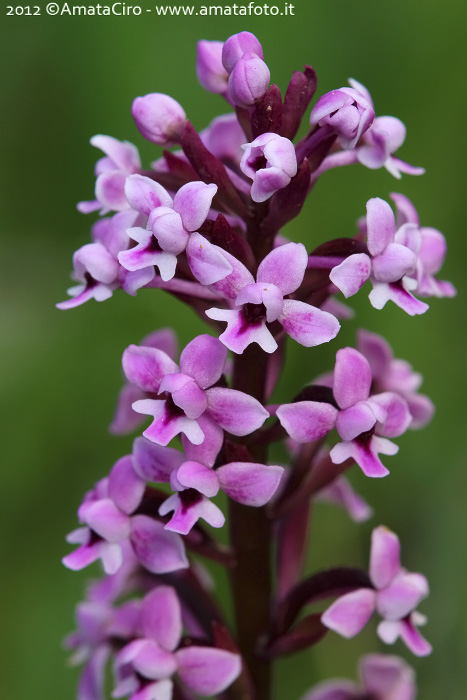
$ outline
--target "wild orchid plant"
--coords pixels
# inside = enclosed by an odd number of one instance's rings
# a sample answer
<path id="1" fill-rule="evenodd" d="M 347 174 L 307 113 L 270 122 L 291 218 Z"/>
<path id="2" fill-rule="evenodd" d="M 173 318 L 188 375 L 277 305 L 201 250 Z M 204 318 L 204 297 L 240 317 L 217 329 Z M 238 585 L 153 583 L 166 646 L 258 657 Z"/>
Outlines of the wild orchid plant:
<path id="1" fill-rule="evenodd" d="M 105 154 L 96 164 L 95 200 L 78 204 L 80 211 L 101 214 L 92 227 L 92 241 L 75 252 L 73 277 L 78 283 L 58 308 L 73 308 L 92 298 L 104 302 L 119 288 L 133 296 L 141 287 L 162 289 L 190 306 L 212 329 L 192 339 L 177 358 L 175 332 L 160 329 L 123 352 L 124 384 L 111 428 L 116 435 L 134 432 L 150 416 L 151 424 L 134 440 L 132 453 L 121 458 L 84 498 L 77 515 L 82 526 L 67 537 L 77 548 L 64 558 L 65 566 L 76 571 L 100 559 L 105 573 L 77 607 L 77 631 L 67 639 L 76 662 L 85 664 L 78 691 L 79 700 L 102 700 L 107 666 L 112 660 L 114 679 L 112 697 L 136 700 L 190 699 L 197 695 L 247 700 L 271 700 L 271 667 L 275 658 L 317 644 L 330 629 L 347 638 L 357 635 L 375 612 L 381 618 L 377 635 L 388 645 L 400 638 L 415 655 L 428 655 L 432 649 L 417 629 L 425 618 L 415 609 L 429 591 L 425 576 L 401 568 L 399 538 L 383 525 L 373 529 L 369 569 L 333 568 L 302 579 L 310 504 L 321 498 L 345 507 L 353 521 L 366 521 L 373 512 L 342 474 L 356 463 L 367 477 L 384 477 L 389 473 L 379 456 L 397 454 L 396 437 L 428 424 L 434 410 L 430 399 L 418 392 L 422 379 L 407 362 L 395 358 L 385 338 L 360 329 L 356 348 L 342 347 L 329 362 L 330 372 L 306 384 L 300 394 L 279 405 L 269 403 L 283 366 L 287 337 L 307 348 L 333 341 L 351 311 L 334 297 L 355 295 L 368 279 L 371 283 L 370 304 L 381 310 L 389 299 L 409 315 L 423 314 L 429 307 L 417 297 L 454 295 L 452 284 L 436 279 L 447 249 L 441 232 L 421 225 L 415 207 L 403 194 L 391 194 L 393 205 L 377 197 L 369 200 L 357 235 L 328 241 L 309 252 L 303 244 L 288 241 L 279 231 L 300 212 L 316 181 L 329 169 L 358 162 L 371 169 L 385 167 L 394 177 L 424 172 L 393 155 L 405 139 L 405 127 L 396 117 L 376 117 L 370 93 L 358 82 L 321 96 L 312 109 L 308 134 L 294 146 L 293 141 L 317 87 L 313 68 L 294 72 L 283 99 L 271 80 L 259 40 L 247 31 L 221 41 L 200 41 L 196 72 L 203 87 L 224 97 L 232 108 L 198 134 L 175 99 L 157 92 L 134 100 L 132 112 L 139 131 L 150 143 L 181 150 L 167 151 L 145 171 L 135 146 L 101 134 L 90 141 Z M 306 700 L 412 700 L 416 693 L 413 671 L 401 658 L 376 654 L 362 658 L 359 683 L 338 680 L 321 683 L 308 693 Z M 236 627 L 230 630 L 201 561 L 204 556 L 229 569 Z M 209 529 L 223 527 L 226 515 L 212 500 L 222 490 L 229 504 L 230 544 L 219 544 Z M 269 464 L 268 448 L 284 440 L 291 465 Z M 322 613 L 308 610 L 324 598 L 335 599 Z"/>

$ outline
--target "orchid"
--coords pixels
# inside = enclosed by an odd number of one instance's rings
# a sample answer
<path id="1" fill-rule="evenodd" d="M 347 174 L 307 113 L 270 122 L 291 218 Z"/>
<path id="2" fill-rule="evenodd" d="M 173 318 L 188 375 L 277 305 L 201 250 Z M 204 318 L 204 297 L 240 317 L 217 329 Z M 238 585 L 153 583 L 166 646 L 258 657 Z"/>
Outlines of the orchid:
<path id="1" fill-rule="evenodd" d="M 202 88 L 223 98 L 235 110 L 218 116 L 198 133 L 181 105 L 170 96 L 155 91 L 135 99 L 131 110 L 138 131 L 152 147 L 177 147 L 155 153 L 151 167 L 144 170 L 135 145 L 99 134 L 90 141 L 106 155 L 96 165 L 96 200 L 79 204 L 79 210 L 102 215 L 91 227 L 91 240 L 74 252 L 72 277 L 77 283 L 59 309 L 71 309 L 91 299 L 101 302 L 121 293 L 168 294 L 188 305 L 208 330 L 184 339 L 178 361 L 177 336 L 171 328 L 159 329 L 122 351 L 124 379 L 110 431 L 117 436 L 138 431 L 131 448 L 86 494 L 78 510 L 79 527 L 66 538 L 77 547 L 62 559 L 73 572 L 98 563 L 104 574 L 89 587 L 76 612 L 77 628 L 65 641 L 75 663 L 84 663 L 77 700 L 104 700 L 108 666 L 114 668 L 112 697 L 133 700 L 192 700 L 199 696 L 249 700 L 271 700 L 272 668 L 276 658 L 317 645 L 331 629 L 347 639 L 359 634 L 376 611 L 381 616 L 377 636 L 388 645 L 400 638 L 415 655 L 426 656 L 432 648 L 417 629 L 426 619 L 416 608 L 428 594 L 428 579 L 401 566 L 399 537 L 382 525 L 372 532 L 369 571 L 340 565 L 304 575 L 312 511 L 317 502 L 330 502 L 346 510 L 353 530 L 373 516 L 373 510 L 345 474 L 349 469 L 375 479 L 390 475 L 379 455 L 395 456 L 400 447 L 392 440 L 428 424 L 435 410 L 430 398 L 419 393 L 423 378 L 408 361 L 396 357 L 384 336 L 359 328 L 355 348 L 339 340 L 340 329 L 355 312 L 336 298 L 340 291 L 349 299 L 369 280 L 371 305 L 381 310 L 389 299 L 412 316 L 428 312 L 428 305 L 417 297 L 452 297 L 455 286 L 437 278 L 447 252 L 445 237 L 436 229 L 422 225 L 415 207 L 403 194 L 391 194 L 395 210 L 381 197 L 370 197 L 356 237 L 320 238 L 311 245 L 293 241 L 286 225 L 299 215 L 326 170 L 358 162 L 372 170 L 383 167 L 393 175 L 423 173 L 394 155 L 407 136 L 404 124 L 397 117 L 376 116 L 370 92 L 358 81 L 320 96 L 309 109 L 317 88 L 316 72 L 309 66 L 294 72 L 283 97 L 271 78 L 262 45 L 253 33 L 242 31 L 222 41 L 199 41 L 195 71 Z M 414 671 L 399 657 L 369 654 L 360 661 L 360 681 L 315 679 L 304 700 L 415 700 Z M 299 393 L 292 393 L 283 373 L 290 338 L 303 347 Z M 216 579 L 202 561 L 222 566 L 231 584 L 233 622 L 224 613 L 215 595 Z M 322 344 L 328 372 L 317 371 L 313 348 Z M 308 113 L 310 128 L 299 142 L 295 137 Z M 333 599 L 323 613 L 307 609 Z M 319 521 L 313 524 L 313 541 L 319 537 Z M 224 538 L 216 536 L 228 520 Z"/>

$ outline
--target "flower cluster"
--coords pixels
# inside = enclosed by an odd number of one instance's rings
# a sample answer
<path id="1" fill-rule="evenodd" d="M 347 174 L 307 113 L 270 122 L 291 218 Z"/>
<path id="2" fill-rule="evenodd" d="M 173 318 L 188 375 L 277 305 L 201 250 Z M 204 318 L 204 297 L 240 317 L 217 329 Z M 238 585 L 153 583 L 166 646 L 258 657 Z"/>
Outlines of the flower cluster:
<path id="1" fill-rule="evenodd" d="M 101 559 L 105 576 L 89 588 L 86 600 L 77 607 L 77 631 L 66 640 L 75 662 L 85 662 L 78 700 L 102 700 L 106 665 L 112 659 L 115 699 L 156 700 L 218 695 L 263 700 L 270 697 L 269 668 L 272 658 L 317 644 L 330 629 L 348 638 L 358 634 L 376 610 L 382 618 L 377 635 L 388 645 L 400 637 L 414 654 L 425 655 L 432 649 L 415 628 L 425 619 L 414 609 L 429 592 L 425 577 L 401 568 L 398 537 L 383 526 L 373 530 L 369 570 L 336 568 L 301 579 L 311 502 L 329 501 L 346 508 L 353 522 L 365 522 L 373 513 L 342 473 L 356 464 L 368 478 L 390 474 L 378 455 L 395 455 L 399 447 L 391 440 L 429 423 L 435 409 L 429 398 L 418 392 L 423 378 L 404 360 L 396 359 L 386 339 L 361 328 L 355 348 L 335 346 L 333 342 L 350 311 L 334 297 L 340 292 L 351 298 L 369 279 L 371 305 L 381 310 L 389 299 L 410 315 L 424 313 L 429 306 L 417 297 L 450 297 L 456 292 L 450 283 L 436 278 L 446 255 L 445 237 L 435 229 L 421 226 L 414 205 L 402 194 L 391 194 L 397 213 L 382 198 L 371 198 L 356 237 L 332 239 L 312 249 L 283 237 L 282 228 L 300 213 L 318 178 L 331 168 L 357 163 L 372 169 L 384 167 L 395 177 L 424 172 L 393 155 L 405 140 L 405 126 L 395 117 L 377 117 L 369 91 L 357 81 L 321 96 L 310 111 L 308 133 L 296 144 L 294 139 L 316 90 L 316 74 L 310 66 L 294 73 L 283 98 L 273 83 L 259 40 L 247 31 L 221 41 L 200 41 L 196 72 L 203 88 L 224 98 L 234 111 L 216 118 L 198 134 L 181 105 L 170 96 L 155 92 L 135 99 L 131 112 L 141 136 L 166 150 L 145 170 L 135 145 L 107 136 L 95 136 L 90 143 L 105 154 L 96 164 L 95 200 L 79 203 L 79 211 L 101 215 L 91 228 L 91 241 L 74 252 L 74 286 L 59 309 L 73 308 L 89 300 L 105 301 L 118 289 L 134 296 L 142 288 L 163 290 L 189 305 L 211 328 L 188 342 L 179 355 L 173 329 L 160 329 L 123 351 L 124 382 L 110 429 L 115 434 L 129 434 L 146 426 L 131 448 L 84 497 L 77 514 L 81 526 L 67 537 L 77 548 L 62 559 L 67 568 L 78 571 Z M 414 700 L 414 672 L 398 657 L 371 655 L 361 661 L 361 684 L 337 680 L 318 685 L 305 700 Z M 288 338 L 306 348 L 331 343 L 330 372 L 315 379 L 303 368 L 304 389 L 284 404 L 269 403 L 283 367 Z M 212 594 L 212 583 L 198 557 L 210 559 L 230 569 L 237 630 L 231 631 Z M 283 439 L 291 457 L 289 466 L 269 455 L 270 447 Z M 229 511 L 231 542 L 222 545 L 210 533 L 225 522 Z M 303 609 L 327 597 L 337 598 L 325 612 L 302 615 Z M 272 552 L 277 558 L 277 595 L 273 601 L 270 577 Z"/>

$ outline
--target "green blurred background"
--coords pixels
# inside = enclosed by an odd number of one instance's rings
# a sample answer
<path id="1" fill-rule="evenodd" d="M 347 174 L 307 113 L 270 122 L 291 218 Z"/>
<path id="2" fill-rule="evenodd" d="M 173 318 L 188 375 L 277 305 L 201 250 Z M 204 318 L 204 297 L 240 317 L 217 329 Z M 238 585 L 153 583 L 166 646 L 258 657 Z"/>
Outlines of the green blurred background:
<path id="1" fill-rule="evenodd" d="M 107 432 L 121 380 L 120 360 L 123 349 L 158 327 L 175 324 L 182 344 L 202 329 L 185 308 L 161 293 L 141 291 L 135 299 L 118 292 L 110 301 L 60 313 L 53 305 L 66 297 L 72 252 L 88 241 L 90 220 L 76 212 L 75 201 L 92 198 L 94 162 L 99 154 L 87 144 L 93 134 L 102 133 L 136 142 L 147 165 L 160 151 L 143 141 L 132 122 L 130 107 L 133 97 L 153 91 L 168 92 L 181 102 L 198 129 L 227 108 L 220 98 L 204 93 L 195 78 L 195 45 L 198 38 L 222 39 L 247 28 L 259 36 L 274 80 L 283 90 L 292 71 L 310 62 L 319 74 L 319 94 L 343 85 L 351 75 L 370 88 L 378 113 L 399 116 L 408 127 L 408 139 L 398 155 L 427 169 L 426 176 L 395 181 L 386 171 L 370 172 L 358 166 L 328 173 L 314 191 L 303 216 L 286 231 L 291 238 L 312 245 L 334 236 L 351 235 L 369 197 L 400 190 L 414 200 L 424 223 L 441 229 L 451 246 L 442 277 L 453 281 L 461 292 L 455 300 L 433 300 L 429 313 L 413 320 L 391 305 L 379 313 L 371 308 L 364 292 L 355 301 L 357 320 L 346 323 L 332 348 L 292 348 L 279 396 L 284 398 L 333 362 L 328 353 L 353 341 L 359 325 L 387 335 L 397 356 L 406 358 L 425 375 L 424 390 L 437 404 L 434 422 L 422 432 L 411 432 L 399 440 L 401 454 L 387 460 L 392 475 L 384 480 L 366 480 L 358 470 L 352 482 L 375 508 L 377 516 L 363 527 L 350 523 L 345 514 L 325 504 L 316 509 L 309 568 L 342 564 L 366 565 L 371 527 L 383 522 L 402 536 L 404 564 L 429 576 L 432 596 L 420 608 L 430 617 L 426 632 L 436 651 L 426 660 L 416 660 L 399 642 L 393 650 L 411 661 L 419 673 L 420 699 L 465 700 L 466 612 L 465 413 L 465 223 L 466 101 L 465 4 L 454 0 L 371 2 L 367 0 L 296 0 L 294 18 L 158 18 L 143 12 L 141 17 L 46 17 L 4 17 L 2 22 L 1 159 L 2 231 L 1 235 L 2 333 L 1 378 L 3 418 L 1 485 L 2 513 L 2 653 L 1 694 L 10 700 L 74 699 L 77 671 L 68 669 L 60 640 L 73 626 L 73 608 L 90 573 L 73 574 L 62 567 L 60 559 L 69 549 L 63 538 L 75 525 L 75 512 L 83 493 L 128 449 L 132 439 L 111 437 Z M 352 643 L 330 635 L 319 647 L 279 664 L 276 700 L 298 700 L 307 687 L 330 675 L 354 677 L 358 655 L 380 648 L 373 623 Z"/>

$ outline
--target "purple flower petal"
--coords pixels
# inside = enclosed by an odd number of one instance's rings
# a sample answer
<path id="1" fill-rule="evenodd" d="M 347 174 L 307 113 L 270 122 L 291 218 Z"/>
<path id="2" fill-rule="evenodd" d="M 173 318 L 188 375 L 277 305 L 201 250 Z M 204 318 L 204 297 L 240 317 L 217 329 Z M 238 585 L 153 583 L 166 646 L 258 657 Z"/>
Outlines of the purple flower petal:
<path id="1" fill-rule="evenodd" d="M 418 315 L 426 312 L 429 308 L 427 304 L 415 298 L 406 288 L 407 282 L 406 277 L 402 283 L 392 284 L 373 282 L 373 289 L 368 296 L 372 305 L 375 309 L 382 309 L 385 305 L 387 301 L 391 300 L 398 306 L 411 316 Z"/>
<path id="2" fill-rule="evenodd" d="M 111 469 L 109 476 L 109 496 L 113 500 L 120 510 L 127 514 L 131 514 L 137 508 L 141 501 L 145 490 L 145 483 L 136 472 L 133 466 L 133 460 L 130 454 L 118 460 Z"/>
<path id="3" fill-rule="evenodd" d="M 246 31 L 242 31 L 229 37 L 223 45 L 222 52 L 222 62 L 226 71 L 230 74 L 236 64 L 242 57 L 246 53 L 254 53 L 263 59 L 263 53 L 261 45 L 256 36 L 250 32 Z"/>
<path id="4" fill-rule="evenodd" d="M 362 588 L 340 597 L 325 611 L 321 617 L 321 621 L 325 626 L 346 638 L 351 638 L 358 634 L 365 626 L 371 617 L 375 609 L 376 599 L 376 593 L 372 589 L 366 588 Z"/>
<path id="5" fill-rule="evenodd" d="M 160 386 L 160 394 L 166 392 L 171 394 L 172 399 L 175 405 L 182 409 L 188 418 L 193 419 L 198 418 L 206 409 L 207 403 L 205 393 L 191 377 L 182 373 L 174 373 L 165 376 L 162 380 Z"/>
<path id="6" fill-rule="evenodd" d="M 389 243 L 393 242 L 395 233 L 395 220 L 393 212 L 389 204 L 380 198 L 372 198 L 367 203 L 367 214 L 366 218 L 367 228 L 367 240 L 368 248 L 372 256 L 380 255 L 385 249 Z"/>
<path id="7" fill-rule="evenodd" d="M 165 446 L 175 437 L 180 433 L 184 433 L 190 441 L 200 445 L 204 441 L 204 436 L 196 420 L 188 418 L 184 415 L 177 415 L 173 413 L 168 409 L 165 401 L 148 399 L 137 401 L 133 404 L 133 409 L 137 412 L 153 416 L 154 422 L 142 433 L 148 439 L 160 445 Z"/>
<path id="8" fill-rule="evenodd" d="M 142 565 L 152 573 L 159 574 L 168 573 L 182 569 L 188 568 L 189 564 L 185 552 L 183 541 L 177 534 L 166 531 L 162 523 L 143 515 L 139 515 L 132 518 L 131 527 L 131 542 L 138 558 Z"/>
<path id="9" fill-rule="evenodd" d="M 376 418 L 374 413 L 371 409 L 369 402 L 361 401 L 354 405 L 340 411 L 337 417 L 336 426 L 338 432 L 341 438 L 345 441 L 349 441 L 372 429 L 376 422 Z"/>
<path id="10" fill-rule="evenodd" d="M 207 334 L 202 334 L 193 339 L 183 350 L 180 357 L 180 367 L 182 372 L 187 375 L 191 376 L 202 389 L 206 389 L 216 383 L 222 375 L 227 357 L 227 351 L 223 344 L 216 338 Z"/>
<path id="11" fill-rule="evenodd" d="M 386 700 L 415 700 L 416 694 L 415 674 L 412 668 L 402 659 L 398 657 L 379 654 L 372 654 L 364 657 L 360 664 L 360 674 L 366 691 L 376 697 Z"/>
<path id="12" fill-rule="evenodd" d="M 416 269 L 417 259 L 417 255 L 407 247 L 398 243 L 389 243 L 383 253 L 374 257 L 372 263 L 372 270 L 374 278 L 382 282 L 395 282 L 401 279 L 404 275 L 412 273 Z"/>
<path id="13" fill-rule="evenodd" d="M 173 448 L 159 446 L 142 437 L 137 437 L 133 443 L 133 466 L 138 475 L 145 481 L 150 482 L 169 482 L 171 473 L 183 463 L 184 459 L 183 454 L 179 451 Z"/>
<path id="14" fill-rule="evenodd" d="M 132 432 L 141 425 L 142 421 L 141 416 L 133 411 L 132 407 L 132 403 L 144 397 L 144 392 L 134 385 L 126 384 L 120 391 L 117 403 L 117 407 L 111 424 L 109 427 L 110 432 L 117 435 L 127 434 Z"/>
<path id="15" fill-rule="evenodd" d="M 373 377 L 381 379 L 388 370 L 393 357 L 392 349 L 387 341 L 381 336 L 363 329 L 357 331 L 357 347 L 359 352 L 365 356 L 369 363 Z"/>
<path id="16" fill-rule="evenodd" d="M 199 462 L 209 467 L 213 466 L 221 448 L 223 443 L 224 434 L 222 429 L 217 424 L 208 414 L 204 414 L 196 420 L 205 437 L 202 443 L 198 445 L 194 444 L 187 439 L 185 435 L 182 435 L 182 442 L 186 460 Z"/>
<path id="17" fill-rule="evenodd" d="M 217 185 L 209 184 L 199 181 L 194 181 L 182 186 L 175 195 L 173 203 L 173 208 L 181 216 L 184 228 L 191 232 L 197 231 L 199 227 L 203 224 L 207 217 L 212 204 L 212 201 L 217 191 Z"/>
<path id="18" fill-rule="evenodd" d="M 185 501 L 183 494 L 176 493 L 169 497 L 159 508 L 159 514 L 163 516 L 174 510 L 174 514 L 169 522 L 165 526 L 166 530 L 183 535 L 187 535 L 200 518 L 209 523 L 212 527 L 219 528 L 223 526 L 225 522 L 225 518 L 219 508 L 207 498 L 199 494 L 194 499 L 190 493 L 189 501 Z"/>
<path id="19" fill-rule="evenodd" d="M 308 257 L 306 249 L 303 244 L 289 243 L 274 249 L 263 259 L 258 268 L 257 281 L 262 282 L 271 283 L 277 286 L 281 290 L 282 294 L 286 295 L 291 293 L 298 289 L 302 282 L 308 263 Z"/>
<path id="20" fill-rule="evenodd" d="M 432 648 L 428 641 L 422 636 L 415 625 L 418 624 L 422 624 L 421 618 L 425 621 L 422 615 L 418 619 L 416 613 L 413 613 L 409 619 L 400 622 L 400 634 L 401 638 L 409 649 L 417 656 L 422 657 L 429 655 L 432 650 Z"/>
<path id="21" fill-rule="evenodd" d="M 142 602 L 141 617 L 142 632 L 144 637 L 152 639 L 158 643 L 162 648 L 168 651 L 174 651 L 179 644 L 182 632 L 182 624 L 181 607 L 176 593 L 174 589 L 168 586 L 159 586 L 146 595 Z"/>
<path id="22" fill-rule="evenodd" d="M 417 606 L 421 599 L 427 596 L 429 591 L 427 579 L 422 575 L 415 573 L 409 573 L 401 572 L 392 581 L 388 586 L 378 592 L 377 601 L 377 609 L 383 618 L 390 620 L 398 620 L 404 618 Z"/>
<path id="23" fill-rule="evenodd" d="M 161 206 L 168 207 L 172 207 L 172 199 L 163 186 L 153 180 L 143 175 L 136 174 L 128 176 L 125 183 L 125 194 L 129 204 L 134 209 L 148 216 L 153 209 Z"/>
<path id="24" fill-rule="evenodd" d="M 347 298 L 356 294 L 366 281 L 369 279 L 371 271 L 371 261 L 369 257 L 363 253 L 351 255 L 338 265 L 331 270 L 329 277 L 333 283 L 344 295 Z"/>
<path id="25" fill-rule="evenodd" d="M 227 329 L 219 336 L 219 340 L 230 350 L 238 354 L 242 354 L 249 345 L 254 342 L 258 343 L 265 352 L 272 353 L 277 349 L 277 344 L 263 319 L 252 325 L 245 318 L 241 310 L 231 310 L 214 308 L 210 308 L 205 312 L 208 317 L 212 319 L 227 322 Z"/>
<path id="26" fill-rule="evenodd" d="M 136 650 L 131 661 L 132 666 L 137 673 L 145 678 L 157 680 L 166 678 L 174 673 L 177 669 L 177 664 L 174 655 L 163 649 L 154 641 L 150 639 L 143 639 L 141 640 L 136 640 L 128 645 L 130 648 L 133 643 Z"/>
<path id="27" fill-rule="evenodd" d="M 356 522 L 366 522 L 373 514 L 373 510 L 361 496 L 353 489 L 351 485 L 345 477 L 341 476 L 333 481 L 329 486 L 320 490 L 316 496 L 316 500 L 329 502 L 340 506 L 346 509 L 351 519 Z"/>
<path id="28" fill-rule="evenodd" d="M 304 443 L 313 441 L 325 436 L 334 427 L 338 413 L 337 409 L 330 404 L 322 402 L 306 401 L 302 401 L 294 403 L 281 405 L 277 410 L 276 414 L 281 424 L 292 438 L 298 442 Z"/>
<path id="29" fill-rule="evenodd" d="M 130 521 L 126 514 L 122 513 L 110 498 L 104 498 L 96 501 L 85 501 L 80 507 L 78 512 L 80 519 L 86 523 L 88 527 L 99 535 L 104 539 L 112 543 L 115 543 L 127 538 L 130 532 Z"/>
<path id="30" fill-rule="evenodd" d="M 125 194 L 125 189 L 126 175 L 118 170 L 103 173 L 96 178 L 95 191 L 96 199 L 104 206 L 107 211 L 120 211 L 128 208 L 128 203 Z"/>
<path id="31" fill-rule="evenodd" d="M 371 543 L 370 564 L 369 571 L 372 582 L 378 590 L 387 587 L 399 573 L 400 569 L 400 544 L 399 539 L 396 534 L 384 526 L 379 526 L 373 530 Z"/>
<path id="32" fill-rule="evenodd" d="M 178 673 L 183 683 L 194 692 L 206 696 L 216 695 L 222 692 L 237 679 L 241 671 L 241 656 L 225 650 L 206 647 L 191 646 L 185 649 L 181 649 L 175 653 L 179 665 Z"/>
<path id="33" fill-rule="evenodd" d="M 408 429 L 411 424 L 412 420 L 407 401 L 398 394 L 391 392 L 386 392 L 376 395 L 371 398 L 371 402 L 379 404 L 387 413 L 386 419 L 382 428 L 377 430 L 378 434 L 391 438 L 400 436 Z"/>
<path id="34" fill-rule="evenodd" d="M 185 489 L 193 488 L 208 498 L 214 497 L 219 492 L 219 482 L 220 476 L 218 471 L 215 471 L 195 461 L 186 461 L 178 468 L 174 475 L 178 483 Z"/>
<path id="35" fill-rule="evenodd" d="M 262 464 L 237 462 L 224 465 L 216 471 L 222 490 L 231 498 L 245 505 L 260 507 L 268 503 L 278 488 L 284 472 L 283 468 L 279 466 L 267 466 Z"/>
<path id="36" fill-rule="evenodd" d="M 208 410 L 212 418 L 225 430 L 236 436 L 242 436 L 247 435 L 260 428 L 269 416 L 268 411 L 254 398 L 249 395 L 242 392 L 230 389 L 218 388 L 207 389 L 206 394 L 208 402 Z"/>
<path id="37" fill-rule="evenodd" d="M 220 281 L 232 273 L 233 269 L 231 265 L 226 258 L 222 249 L 217 246 L 212 244 L 199 233 L 192 233 L 188 241 L 186 249 L 186 254 L 190 268 L 195 278 L 203 285 L 210 285 Z"/>
<path id="38" fill-rule="evenodd" d="M 361 401 L 365 401 L 369 395 L 372 379 L 371 371 L 369 363 L 363 355 L 353 348 L 348 347 L 340 350 L 336 353 L 336 360 L 334 372 L 334 379 L 333 394 L 340 408 L 345 409 Z"/>
<path id="39" fill-rule="evenodd" d="M 360 443 L 356 440 L 339 443 L 332 448 L 330 455 L 334 464 L 342 464 L 347 459 L 353 459 L 360 467 L 366 476 L 374 478 L 378 478 L 383 477 L 389 474 L 389 470 L 382 464 L 378 456 L 379 451 L 385 454 L 396 454 L 399 448 L 388 440 L 373 435 L 371 439 L 368 443 Z"/>
<path id="40" fill-rule="evenodd" d="M 255 281 L 250 271 L 239 261 L 232 255 L 226 251 L 223 251 L 223 255 L 232 267 L 233 271 L 227 277 L 212 285 L 212 289 L 222 297 L 228 299 L 235 299 L 240 291 L 247 285 L 255 282 Z"/>
<path id="41" fill-rule="evenodd" d="M 303 700 L 357 700 L 360 696 L 359 690 L 356 684 L 345 680 L 332 680 L 321 683 L 316 686 L 308 693 L 304 696 Z"/>
<path id="42" fill-rule="evenodd" d="M 122 360 L 123 368 L 125 375 L 129 382 L 137 386 L 141 389 L 146 392 L 158 393 L 161 381 L 165 375 L 178 372 L 178 367 L 174 361 L 161 350 L 152 347 L 131 345 L 124 352 Z"/>
<path id="43" fill-rule="evenodd" d="M 85 666 L 79 681 L 77 696 L 78 700 L 104 700 L 105 668 L 110 655 L 110 647 L 107 645 L 102 645 L 93 651 L 91 657 Z"/>
<path id="44" fill-rule="evenodd" d="M 285 300 L 282 314 L 278 319 L 284 329 L 292 338 L 305 347 L 313 347 L 330 341 L 336 336 L 340 329 L 340 325 L 337 319 L 329 313 L 300 301 L 292 300 Z"/>

